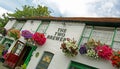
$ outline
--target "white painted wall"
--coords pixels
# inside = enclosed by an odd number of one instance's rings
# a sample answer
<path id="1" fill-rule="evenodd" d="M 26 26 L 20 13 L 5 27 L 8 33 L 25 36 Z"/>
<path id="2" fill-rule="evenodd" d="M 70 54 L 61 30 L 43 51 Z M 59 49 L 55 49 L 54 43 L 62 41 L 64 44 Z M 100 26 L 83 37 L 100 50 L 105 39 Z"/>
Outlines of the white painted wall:
<path id="1" fill-rule="evenodd" d="M 91 59 L 86 56 L 81 55 L 79 54 L 75 57 L 68 57 L 64 55 L 65 54 L 61 52 L 63 51 L 60 49 L 61 42 L 59 41 L 49 39 L 48 38 L 46 42 L 42 47 L 38 47 L 36 51 L 34 52 L 30 62 L 29 63 L 27 69 L 36 69 L 36 67 L 40 60 L 44 52 L 44 51 L 48 51 L 54 53 L 53 59 L 52 60 L 48 68 L 49 69 L 68 69 L 69 65 L 71 61 L 71 60 L 85 64 L 91 66 L 96 67 L 100 69 L 114 69 L 114 68 L 109 61 L 103 60 L 97 60 Z M 84 28 L 85 25 L 81 24 L 70 24 L 66 25 L 67 30 L 65 38 L 66 37 L 73 38 L 74 36 L 74 39 L 78 41 L 82 34 L 82 32 Z M 51 35 L 52 34 L 53 36 L 55 31 L 56 33 L 57 29 L 57 28 L 62 27 L 60 28 L 65 27 L 60 23 L 62 22 L 56 22 L 52 21 L 46 32 L 46 37 L 47 35 Z M 36 58 L 35 56 L 35 52 L 36 53 L 38 52 L 40 53 L 39 57 Z"/>
<path id="2" fill-rule="evenodd" d="M 67 69 L 69 65 L 71 60 L 79 62 L 85 64 L 95 67 L 99 68 L 100 69 L 114 69 L 110 62 L 105 60 L 99 60 L 89 59 L 89 58 L 85 56 L 81 56 L 79 53 L 76 57 L 69 58 L 71 57 L 68 57 L 63 54 L 61 49 L 60 48 L 61 42 L 59 41 L 48 39 L 47 38 L 46 44 L 45 42 L 44 46 L 40 47 L 39 46 L 35 52 L 34 52 L 30 62 L 29 63 L 27 69 L 35 69 L 38 63 L 41 58 L 43 53 L 45 52 L 43 51 L 48 51 L 54 53 L 53 59 L 52 60 L 48 68 L 49 69 Z M 83 30 L 85 25 L 81 24 L 68 24 L 67 26 L 66 24 L 67 31 L 65 37 L 73 38 L 74 36 L 74 39 L 78 41 L 81 36 Z M 60 27 L 62 28 L 64 27 L 62 23 L 61 25 L 61 22 L 58 22 L 52 21 L 47 31 L 46 32 L 46 36 L 49 35 L 54 35 L 54 33 L 58 30 L 56 29 Z M 30 23 L 31 21 L 32 20 L 28 20 L 22 29 L 23 30 L 31 30 L 29 31 L 34 32 L 36 31 L 38 27 L 41 22 L 42 21 L 34 21 L 34 23 Z M 9 21 L 5 27 L 6 29 L 10 29 L 12 26 L 16 21 L 17 20 L 12 20 L 14 21 Z M 35 56 L 36 52 L 39 52 L 40 54 L 37 59 Z M 15 42 L 11 45 L 14 46 Z M 12 48 L 13 47 L 9 48 L 12 49 Z M 22 40 L 23 42 L 23 37 Z"/>

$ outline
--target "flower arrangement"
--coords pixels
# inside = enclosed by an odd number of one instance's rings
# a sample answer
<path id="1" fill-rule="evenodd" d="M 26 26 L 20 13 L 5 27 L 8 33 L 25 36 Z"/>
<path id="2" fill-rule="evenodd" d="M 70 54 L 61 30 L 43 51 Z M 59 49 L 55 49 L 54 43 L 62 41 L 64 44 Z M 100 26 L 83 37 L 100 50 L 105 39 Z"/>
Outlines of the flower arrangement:
<path id="1" fill-rule="evenodd" d="M 89 39 L 91 40 L 87 40 L 89 41 L 83 45 L 82 44 L 79 50 L 80 54 L 86 54 L 88 56 L 96 59 L 101 58 L 106 60 L 110 60 L 110 58 L 113 54 L 113 51 L 111 47 L 110 49 L 110 46 L 100 43 L 100 41 L 97 42 L 93 39 Z"/>
<path id="2" fill-rule="evenodd" d="M 5 28 L 0 28 L 0 35 L 1 33 L 4 37 L 7 33 L 7 32 Z"/>
<path id="3" fill-rule="evenodd" d="M 8 32 L 8 36 L 12 37 L 16 40 L 20 38 L 20 31 L 16 29 L 10 29 Z"/>
<path id="4" fill-rule="evenodd" d="M 46 38 L 44 34 L 43 33 L 39 33 L 38 32 L 34 33 L 34 35 L 32 37 L 35 42 L 36 43 L 41 46 L 46 42 Z"/>
<path id="5" fill-rule="evenodd" d="M 103 46 L 97 46 L 96 48 L 98 56 L 104 59 L 109 60 L 110 60 L 111 56 L 113 55 L 113 51 L 111 47 L 110 49 L 110 46 L 106 45 L 101 45 Z"/>
<path id="6" fill-rule="evenodd" d="M 118 52 L 114 52 L 114 54 L 111 59 L 111 61 L 113 66 L 118 68 L 119 69 L 120 67 L 120 51 L 116 51 Z"/>
<path id="7" fill-rule="evenodd" d="M 33 34 L 32 32 L 31 34 L 31 32 L 27 30 L 23 30 L 21 35 L 26 39 L 28 39 L 32 38 Z"/>
<path id="8" fill-rule="evenodd" d="M 62 43 L 60 49 L 62 49 L 62 52 L 66 54 L 65 55 L 69 56 L 73 56 L 72 57 L 77 55 L 78 54 L 77 49 L 78 51 L 78 47 L 75 40 L 74 39 L 72 40 L 68 38 L 67 39 L 67 40 Z"/>

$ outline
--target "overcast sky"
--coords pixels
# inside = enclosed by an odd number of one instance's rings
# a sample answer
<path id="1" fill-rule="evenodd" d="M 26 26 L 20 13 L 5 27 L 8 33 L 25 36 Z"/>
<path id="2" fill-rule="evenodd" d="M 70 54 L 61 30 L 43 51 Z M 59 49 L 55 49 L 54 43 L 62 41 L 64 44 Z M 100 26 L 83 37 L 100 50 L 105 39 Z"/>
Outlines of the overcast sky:
<path id="1" fill-rule="evenodd" d="M 52 16 L 56 16 L 59 17 L 57 16 L 68 17 L 120 17 L 120 0 L 0 0 L 0 17 L 3 13 L 10 12 L 8 13 L 12 13 L 14 12 L 16 8 L 21 9 L 22 9 L 22 6 L 25 5 L 37 6 L 38 4 L 40 5 L 47 6 L 52 13 L 51 14 Z"/>

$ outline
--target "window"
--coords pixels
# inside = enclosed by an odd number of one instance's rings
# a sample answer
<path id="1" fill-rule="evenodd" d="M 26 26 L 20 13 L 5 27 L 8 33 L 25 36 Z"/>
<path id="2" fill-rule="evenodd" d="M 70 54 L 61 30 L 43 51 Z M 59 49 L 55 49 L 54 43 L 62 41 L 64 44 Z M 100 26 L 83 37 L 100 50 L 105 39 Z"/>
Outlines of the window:
<path id="1" fill-rule="evenodd" d="M 113 49 L 115 50 L 119 50 L 120 48 L 120 28 L 117 28 L 115 33 L 115 37 L 113 41 Z"/>
<path id="2" fill-rule="evenodd" d="M 92 26 L 86 26 L 84 29 L 82 37 L 80 44 L 83 44 L 87 42 L 90 36 L 91 32 L 93 28 Z"/>
<path id="3" fill-rule="evenodd" d="M 111 46 L 114 50 L 119 50 L 120 48 L 120 28 L 110 27 L 105 27 L 93 26 L 95 27 L 91 26 L 86 26 L 83 33 L 80 43 L 81 45 L 87 42 L 88 39 L 92 38 L 98 41 L 99 39 L 101 43 L 102 41 L 103 45 L 104 43 Z"/>
<path id="4" fill-rule="evenodd" d="M 26 21 L 18 21 L 13 25 L 12 29 L 13 28 L 20 30 L 21 30 L 24 25 Z"/>
<path id="5" fill-rule="evenodd" d="M 93 39 L 97 41 L 100 40 L 100 42 L 104 44 L 104 43 L 111 46 L 112 45 L 112 41 L 114 36 L 114 32 L 115 28 L 113 27 L 105 27 L 93 26 L 95 27 L 91 26 L 86 26 L 83 33 L 81 41 L 81 44 L 85 43 L 86 41 L 87 43 L 87 40 L 92 38 Z"/>
<path id="6" fill-rule="evenodd" d="M 47 29 L 50 22 L 48 21 L 42 21 L 41 25 L 38 27 L 37 32 L 44 33 L 45 33 Z"/>
<path id="7" fill-rule="evenodd" d="M 19 56 L 24 47 L 24 43 L 18 40 L 12 50 L 12 54 L 13 53 Z"/>
<path id="8" fill-rule="evenodd" d="M 104 43 L 110 45 L 112 44 L 112 40 L 114 35 L 114 29 L 116 28 L 110 27 L 96 27 L 98 26 L 94 27 L 93 31 L 92 31 L 90 39 L 91 38 L 92 38 L 96 40 L 96 41 L 100 40 L 104 45 Z"/>
<path id="9" fill-rule="evenodd" d="M 43 53 L 43 55 L 36 68 L 37 69 L 48 69 L 48 67 L 54 55 L 53 53 L 46 51 Z"/>
<path id="10" fill-rule="evenodd" d="M 7 49 L 7 51 L 12 44 L 14 40 L 8 38 L 4 38 L 6 39 L 3 39 L 2 43 Z"/>
<path id="11" fill-rule="evenodd" d="M 90 66 L 80 63 L 73 61 L 71 61 L 70 66 L 68 69 L 99 69 L 91 66 Z"/>

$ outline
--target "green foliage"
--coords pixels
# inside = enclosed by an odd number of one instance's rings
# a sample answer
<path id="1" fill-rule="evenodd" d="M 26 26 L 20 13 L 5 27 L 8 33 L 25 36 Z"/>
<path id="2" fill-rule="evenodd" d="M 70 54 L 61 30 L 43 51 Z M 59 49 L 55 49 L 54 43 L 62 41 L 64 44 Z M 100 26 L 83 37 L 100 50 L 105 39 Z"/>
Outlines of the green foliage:
<path id="1" fill-rule="evenodd" d="M 0 56 L 2 56 L 2 53 L 5 48 L 5 46 L 4 45 L 0 43 Z"/>
<path id="2" fill-rule="evenodd" d="M 15 38 L 13 39 L 17 40 L 17 34 L 16 33 L 14 34 L 15 33 L 10 33 L 9 36 Z"/>
<path id="3" fill-rule="evenodd" d="M 41 16 L 50 16 L 50 12 L 51 13 L 48 9 L 49 8 L 45 6 L 41 6 L 39 5 L 35 8 L 34 6 L 30 6 L 24 5 L 22 8 L 22 10 L 16 8 L 15 12 L 13 13 L 7 13 L 7 17 L 4 13 L 3 16 L 3 18 L 0 17 L 0 27 L 4 27 L 8 21 L 10 19 L 8 17 L 20 18 L 24 17 L 28 17 Z"/>
<path id="4" fill-rule="evenodd" d="M 16 29 L 12 29 L 8 31 L 8 36 L 12 37 L 16 40 L 20 38 L 20 31 Z"/>
<path id="5" fill-rule="evenodd" d="M 7 16 L 5 14 L 1 15 L 4 17 L 2 18 L 0 18 L 0 27 L 4 27 L 8 21 L 9 20 Z"/>
<path id="6" fill-rule="evenodd" d="M 24 17 L 28 17 L 41 16 L 50 16 L 50 10 L 49 12 L 48 7 L 43 6 L 45 7 L 43 7 L 39 5 L 38 6 L 37 8 L 36 8 L 32 6 L 28 6 L 26 5 L 22 7 L 23 9 L 22 10 L 18 9 L 15 10 L 15 13 L 11 14 L 9 12 L 8 16 L 18 18 Z"/>
<path id="7" fill-rule="evenodd" d="M 1 27 L 0 28 L 0 35 L 1 33 L 4 37 L 7 33 L 7 32 L 5 28 Z"/>
<path id="8" fill-rule="evenodd" d="M 21 69 L 26 69 L 27 65 L 26 67 L 26 64 L 23 64 L 21 67 Z"/>

